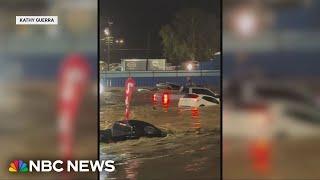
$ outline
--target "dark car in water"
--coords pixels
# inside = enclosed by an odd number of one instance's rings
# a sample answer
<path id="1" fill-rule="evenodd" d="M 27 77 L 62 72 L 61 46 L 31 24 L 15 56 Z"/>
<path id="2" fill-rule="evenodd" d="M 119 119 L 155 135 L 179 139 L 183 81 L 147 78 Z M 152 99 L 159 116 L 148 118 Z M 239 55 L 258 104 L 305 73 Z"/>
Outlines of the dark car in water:
<path id="1" fill-rule="evenodd" d="M 182 87 L 181 86 L 173 83 L 167 82 L 161 83 L 163 82 L 160 82 L 156 84 L 156 87 L 160 89 L 165 89 L 174 90 L 178 90 Z"/>

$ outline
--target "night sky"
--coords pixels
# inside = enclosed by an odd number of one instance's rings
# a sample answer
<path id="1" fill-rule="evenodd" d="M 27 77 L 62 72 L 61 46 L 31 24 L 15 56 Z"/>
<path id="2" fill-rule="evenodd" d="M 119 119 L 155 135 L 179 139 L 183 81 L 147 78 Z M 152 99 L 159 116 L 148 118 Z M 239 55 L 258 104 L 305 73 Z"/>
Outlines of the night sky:
<path id="1" fill-rule="evenodd" d="M 122 48 L 129 48 L 127 49 L 136 48 L 147 48 L 148 34 L 150 34 L 150 58 L 158 58 L 162 57 L 161 40 L 159 33 L 161 26 L 171 22 L 176 12 L 184 8 L 199 8 L 214 14 L 218 17 L 220 17 L 220 0 L 100 0 L 100 36 L 103 37 L 103 30 L 107 25 L 107 20 L 108 16 L 113 22 L 112 29 L 112 36 L 124 38 L 126 43 Z M 145 58 L 148 52 L 144 51 L 113 51 L 111 54 L 111 58 L 112 62 L 119 62 L 119 58 Z M 100 52 L 101 58 L 105 57 L 105 52 L 103 52 L 105 45 L 101 42 L 101 50 Z"/>

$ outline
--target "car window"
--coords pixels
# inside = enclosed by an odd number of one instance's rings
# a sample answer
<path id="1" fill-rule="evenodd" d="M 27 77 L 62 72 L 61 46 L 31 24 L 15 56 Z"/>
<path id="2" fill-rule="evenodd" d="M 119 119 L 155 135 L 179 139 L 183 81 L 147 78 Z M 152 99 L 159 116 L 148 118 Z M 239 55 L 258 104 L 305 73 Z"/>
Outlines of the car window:
<path id="1" fill-rule="evenodd" d="M 195 94 L 187 94 L 183 97 L 186 98 L 198 98 L 199 96 Z"/>
<path id="2" fill-rule="evenodd" d="M 281 99 L 295 102 L 309 105 L 313 105 L 315 104 L 313 100 L 306 95 L 302 93 L 297 92 L 293 90 L 282 89 L 278 89 L 274 88 L 275 89 L 269 88 L 271 89 L 265 88 L 257 88 L 256 93 L 258 96 L 270 99 Z"/>
<path id="3" fill-rule="evenodd" d="M 185 87 L 182 87 L 182 88 L 181 92 L 184 93 L 189 93 L 189 88 Z"/>
<path id="4" fill-rule="evenodd" d="M 295 120 L 302 121 L 307 123 L 311 123 L 320 124 L 320 115 L 319 111 L 311 111 L 313 110 L 308 111 L 304 109 L 293 108 L 289 108 L 286 110 L 286 114 L 290 117 L 294 118 Z"/>
<path id="5" fill-rule="evenodd" d="M 207 101 L 214 103 L 219 104 L 219 101 L 212 97 L 207 96 L 203 96 L 202 98 Z"/>
<path id="6" fill-rule="evenodd" d="M 175 90 L 179 90 L 180 88 L 180 86 L 175 84 L 169 83 L 168 82 L 168 86 Z"/>
<path id="7" fill-rule="evenodd" d="M 215 94 L 214 94 L 210 91 L 206 89 L 193 89 L 193 91 L 192 89 L 193 93 L 207 95 L 215 97 Z"/>

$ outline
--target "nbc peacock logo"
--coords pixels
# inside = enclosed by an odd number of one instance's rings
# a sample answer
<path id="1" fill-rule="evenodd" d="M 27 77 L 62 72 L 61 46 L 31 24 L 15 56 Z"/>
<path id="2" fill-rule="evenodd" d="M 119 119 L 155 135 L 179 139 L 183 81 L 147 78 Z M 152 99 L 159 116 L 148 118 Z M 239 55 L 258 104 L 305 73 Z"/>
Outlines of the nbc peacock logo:
<path id="1" fill-rule="evenodd" d="M 24 161 L 20 160 L 15 160 L 11 162 L 9 166 L 9 172 L 14 173 L 21 172 L 19 173 L 24 173 L 29 172 L 28 166 L 27 165 Z"/>

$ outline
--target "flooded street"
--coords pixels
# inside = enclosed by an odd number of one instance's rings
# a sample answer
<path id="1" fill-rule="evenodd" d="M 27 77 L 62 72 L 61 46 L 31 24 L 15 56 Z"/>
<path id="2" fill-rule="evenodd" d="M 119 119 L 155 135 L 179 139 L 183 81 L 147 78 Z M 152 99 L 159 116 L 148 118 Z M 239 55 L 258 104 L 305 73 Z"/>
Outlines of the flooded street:
<path id="1" fill-rule="evenodd" d="M 100 173 L 100 177 L 103 179 L 113 178 L 118 179 L 138 179 L 143 177 L 143 179 L 215 179 L 220 177 L 220 106 L 202 107 L 198 109 L 178 109 L 177 100 L 171 100 L 169 105 L 165 107 L 160 104 L 153 106 L 152 99 L 152 93 L 148 92 L 136 92 L 133 97 L 130 119 L 142 120 L 152 124 L 169 134 L 164 138 L 141 138 L 137 140 L 130 140 L 122 142 L 106 144 L 107 143 L 100 143 L 100 159 L 112 159 L 116 161 L 116 171 L 109 174 Z M 105 92 L 101 100 L 100 113 L 100 130 L 110 128 L 113 122 L 124 118 L 124 92 L 120 91 L 114 91 L 112 92 Z"/>

